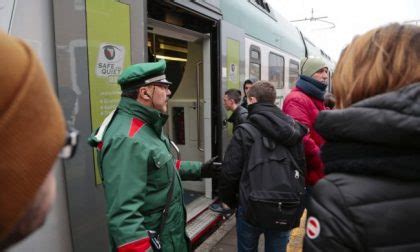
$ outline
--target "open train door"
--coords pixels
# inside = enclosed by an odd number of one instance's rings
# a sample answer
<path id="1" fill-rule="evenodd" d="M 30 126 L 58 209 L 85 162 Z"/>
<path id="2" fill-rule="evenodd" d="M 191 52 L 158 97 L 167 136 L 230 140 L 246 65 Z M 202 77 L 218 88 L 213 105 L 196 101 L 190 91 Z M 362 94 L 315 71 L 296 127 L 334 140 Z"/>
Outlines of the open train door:
<path id="1" fill-rule="evenodd" d="M 213 144 L 216 140 L 214 125 L 217 119 L 212 108 L 219 103 L 214 101 L 214 97 L 218 92 L 219 85 L 217 73 L 218 69 L 217 59 L 218 21 L 221 17 L 216 6 L 210 4 L 211 1 L 194 2 L 188 1 L 149 1 L 147 26 L 148 32 L 148 61 L 154 61 L 165 58 L 167 65 L 166 76 L 173 84 L 171 86 L 172 96 L 168 104 L 168 120 L 165 126 L 165 130 L 168 136 L 179 148 L 179 159 L 183 160 L 204 161 L 214 156 Z M 211 179 L 205 179 L 201 181 L 183 181 L 184 195 L 184 202 L 187 208 L 187 232 L 193 243 L 197 244 L 204 234 L 220 220 L 220 216 L 207 208 L 213 201 L 213 184 Z"/>

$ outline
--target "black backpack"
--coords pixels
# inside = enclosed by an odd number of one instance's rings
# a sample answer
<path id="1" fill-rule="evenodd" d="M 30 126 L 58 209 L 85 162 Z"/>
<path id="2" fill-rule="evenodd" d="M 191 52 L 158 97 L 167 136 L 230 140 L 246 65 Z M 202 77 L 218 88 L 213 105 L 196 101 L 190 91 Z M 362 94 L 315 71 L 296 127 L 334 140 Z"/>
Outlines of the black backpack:
<path id="1" fill-rule="evenodd" d="M 254 142 L 250 148 L 247 167 L 243 169 L 242 176 L 249 176 L 246 180 L 250 183 L 244 188 L 248 197 L 248 201 L 245 205 L 245 219 L 255 226 L 263 228 L 271 228 L 284 231 L 290 230 L 298 226 L 304 209 L 305 183 L 305 163 L 303 147 L 302 143 L 292 146 L 285 146 L 274 141 L 262 135 L 258 129 L 250 123 L 246 122 L 237 126 L 246 130 L 252 137 Z"/>

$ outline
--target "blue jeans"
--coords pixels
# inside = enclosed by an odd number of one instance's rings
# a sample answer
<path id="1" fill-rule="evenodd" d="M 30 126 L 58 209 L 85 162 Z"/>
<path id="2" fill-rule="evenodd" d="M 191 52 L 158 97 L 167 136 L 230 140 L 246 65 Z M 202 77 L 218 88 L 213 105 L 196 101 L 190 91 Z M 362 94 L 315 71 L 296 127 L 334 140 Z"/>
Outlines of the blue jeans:
<path id="1" fill-rule="evenodd" d="M 239 207 L 237 213 L 237 220 L 236 224 L 237 236 L 237 246 L 238 252 L 258 252 L 258 243 L 260 235 L 264 232 L 265 240 L 265 252 L 285 252 L 289 241 L 290 231 L 280 231 L 272 229 L 255 227 L 246 221 L 244 217 L 244 209 L 241 207 Z"/>

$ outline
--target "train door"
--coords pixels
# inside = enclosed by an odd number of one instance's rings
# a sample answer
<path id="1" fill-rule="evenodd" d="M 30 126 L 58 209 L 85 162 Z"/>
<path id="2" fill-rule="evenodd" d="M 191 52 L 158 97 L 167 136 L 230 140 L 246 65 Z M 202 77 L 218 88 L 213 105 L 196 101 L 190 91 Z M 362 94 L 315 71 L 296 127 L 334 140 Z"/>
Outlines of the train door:
<path id="1" fill-rule="evenodd" d="M 171 140 L 175 142 L 180 151 L 180 158 L 183 160 L 192 160 L 203 161 L 211 156 L 211 129 L 207 127 L 209 125 L 211 101 L 209 92 L 210 74 L 209 62 L 210 56 L 209 37 L 203 34 L 180 28 L 176 31 L 172 25 L 150 19 L 148 23 L 149 28 L 148 41 L 149 61 L 154 61 L 160 59 L 165 59 L 167 66 L 166 75 L 168 80 L 173 81 L 172 91 L 173 95 L 170 99 L 168 113 L 169 117 L 165 129 Z M 211 198 L 211 185 L 206 189 L 206 183 L 201 182 L 184 182 L 184 188 L 186 192 L 185 199 L 187 204 L 199 197 L 204 196 Z"/>
<path id="2" fill-rule="evenodd" d="M 179 148 L 179 159 L 184 160 L 205 161 L 211 157 L 211 95 L 210 54 L 210 36 L 178 27 L 149 18 L 148 23 L 148 46 L 149 62 L 165 58 L 167 67 L 165 76 L 174 84 L 170 87 L 173 94 L 168 105 L 168 120 L 165 126 L 165 130 L 168 136 Z M 184 202 L 187 207 L 187 220 L 190 220 L 209 206 L 212 202 L 212 186 L 211 179 L 205 179 L 201 181 L 183 181 L 184 193 Z M 204 225 L 205 221 L 199 224 Z"/>
<path id="3" fill-rule="evenodd" d="M 179 148 L 181 160 L 191 160 L 204 161 L 219 153 L 219 141 L 221 133 L 219 127 L 221 120 L 219 116 L 220 101 L 219 92 L 220 87 L 219 76 L 219 38 L 221 14 L 218 1 L 193 1 L 176 0 L 172 1 L 147 1 L 148 61 L 154 61 L 160 59 L 165 59 L 167 63 L 166 75 L 167 79 L 173 82 L 171 89 L 173 95 L 169 101 L 168 112 L 169 117 L 165 126 L 166 133 Z M 209 178 L 201 181 L 183 181 L 184 193 L 184 200 L 187 210 L 187 225 L 186 230 L 193 243 L 193 247 L 199 244 L 211 230 L 215 228 L 222 217 L 207 209 L 212 202 L 214 184 Z"/>
<path id="4" fill-rule="evenodd" d="M 220 53 L 222 69 L 220 78 L 222 80 L 220 93 L 220 97 L 223 97 L 225 91 L 232 88 L 239 89 L 243 92 L 242 85 L 244 80 L 250 77 L 245 71 L 245 53 L 244 55 L 245 47 L 245 33 L 243 29 L 226 21 L 222 21 L 221 24 L 221 40 L 220 38 L 221 49 Z M 223 156 L 226 150 L 232 136 L 233 129 L 230 123 L 228 124 L 224 123 L 221 129 L 221 148 L 219 148 L 219 155 Z M 225 107 L 221 106 L 219 111 L 220 115 L 223 115 L 223 123 L 231 115 L 231 111 L 226 113 Z"/>

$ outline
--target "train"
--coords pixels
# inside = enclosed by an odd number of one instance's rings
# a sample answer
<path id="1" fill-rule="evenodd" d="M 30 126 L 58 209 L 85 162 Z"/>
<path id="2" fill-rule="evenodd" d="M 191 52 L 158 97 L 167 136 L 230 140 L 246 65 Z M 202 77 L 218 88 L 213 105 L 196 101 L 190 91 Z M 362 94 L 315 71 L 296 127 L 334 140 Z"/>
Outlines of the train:
<path id="1" fill-rule="evenodd" d="M 317 47 L 295 27 L 277 12 L 264 0 L 103 0 L 35 0 L 31 1 L 1 0 L 0 5 L 0 28 L 26 41 L 37 52 L 56 91 L 67 120 L 68 127 L 77 129 L 80 133 L 80 142 L 76 154 L 71 160 L 57 161 L 54 168 L 57 181 L 57 200 L 44 226 L 23 242 L 14 247 L 9 251 L 105 251 L 109 250 L 105 200 L 100 173 L 96 163 L 96 152 L 85 143 L 88 136 L 116 106 L 120 97 L 120 90 L 117 84 L 118 76 L 125 67 L 135 63 L 165 59 L 167 63 L 167 78 L 174 83 L 168 111 L 169 116 L 165 131 L 179 149 L 173 153 L 183 160 L 196 160 L 203 161 L 217 155 L 222 157 L 232 134 L 232 128 L 224 122 L 229 115 L 223 107 L 223 95 L 225 90 L 232 88 L 242 89 L 244 79 L 267 80 L 275 85 L 277 92 L 276 104 L 281 108 L 284 98 L 294 86 L 299 74 L 299 60 L 303 57 L 322 57 L 333 70 L 335 62 L 321 49 Z M 216 189 L 217 180 L 206 179 L 196 182 L 184 182 L 184 201 L 187 207 L 188 224 L 187 232 L 196 247 L 223 222 L 221 216 L 207 209 L 217 196 Z"/>

